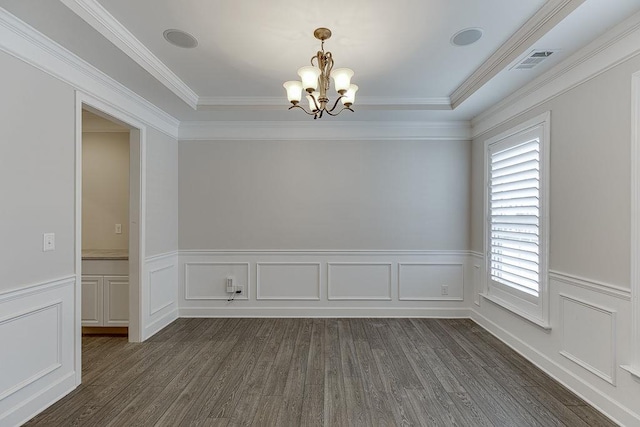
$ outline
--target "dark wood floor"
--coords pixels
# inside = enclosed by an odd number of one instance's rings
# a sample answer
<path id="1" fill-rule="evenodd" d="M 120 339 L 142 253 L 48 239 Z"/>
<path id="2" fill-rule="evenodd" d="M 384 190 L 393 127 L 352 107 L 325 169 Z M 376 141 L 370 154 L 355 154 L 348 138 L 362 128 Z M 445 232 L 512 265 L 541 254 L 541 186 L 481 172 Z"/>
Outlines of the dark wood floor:
<path id="1" fill-rule="evenodd" d="M 318 425 L 335 426 L 461 425 L 466 426 L 613 426 L 611 422 L 470 320 L 394 319 L 179 319 L 145 343 L 133 344 L 120 337 L 86 337 L 83 341 L 83 385 L 27 424 L 41 426 L 133 426 L 137 425 L 280 426 Z"/>

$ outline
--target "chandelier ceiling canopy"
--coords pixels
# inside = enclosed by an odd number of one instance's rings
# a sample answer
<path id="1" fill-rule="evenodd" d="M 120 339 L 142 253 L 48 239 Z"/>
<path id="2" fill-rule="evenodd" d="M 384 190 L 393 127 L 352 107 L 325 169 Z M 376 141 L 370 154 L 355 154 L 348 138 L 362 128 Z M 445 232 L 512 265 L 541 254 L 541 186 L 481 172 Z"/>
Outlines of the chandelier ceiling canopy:
<path id="1" fill-rule="evenodd" d="M 351 78 L 355 72 L 348 68 L 341 68 L 333 69 L 334 63 L 332 53 L 324 51 L 324 42 L 331 37 L 331 31 L 326 28 L 317 28 L 314 32 L 314 37 L 321 41 L 321 50 L 311 58 L 311 65 L 302 67 L 297 71 L 302 81 L 287 81 L 283 85 L 286 90 L 288 99 L 292 105 L 288 109 L 299 108 L 316 119 L 321 118 L 325 112 L 334 117 L 345 110 L 354 111 L 351 107 L 354 103 L 358 86 L 351 84 Z M 339 96 L 331 106 L 326 92 L 330 89 L 330 81 L 333 77 L 336 92 Z M 309 103 L 309 111 L 300 105 L 303 89 L 307 93 L 306 97 Z M 340 102 L 343 106 L 335 112 Z"/>

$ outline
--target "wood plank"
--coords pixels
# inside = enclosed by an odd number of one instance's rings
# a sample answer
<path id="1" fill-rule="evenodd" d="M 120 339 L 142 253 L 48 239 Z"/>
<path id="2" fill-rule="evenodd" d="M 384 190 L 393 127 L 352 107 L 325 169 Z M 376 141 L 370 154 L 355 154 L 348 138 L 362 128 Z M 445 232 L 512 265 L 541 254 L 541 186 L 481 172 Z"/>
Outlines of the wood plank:
<path id="1" fill-rule="evenodd" d="M 25 424 L 31 426 L 85 425 L 168 426 L 188 425 L 235 426 L 321 426 L 473 425 L 562 426 L 615 426 L 612 422 L 478 325 L 468 320 L 401 319 L 179 319 L 144 343 L 129 343 L 123 338 L 87 337 L 83 340 L 84 384 Z"/>

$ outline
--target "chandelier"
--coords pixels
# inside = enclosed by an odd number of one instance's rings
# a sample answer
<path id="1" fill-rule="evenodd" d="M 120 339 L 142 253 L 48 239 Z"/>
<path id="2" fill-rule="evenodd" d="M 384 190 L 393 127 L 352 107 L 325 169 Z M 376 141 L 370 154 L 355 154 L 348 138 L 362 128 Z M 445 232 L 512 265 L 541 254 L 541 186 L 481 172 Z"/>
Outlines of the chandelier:
<path id="1" fill-rule="evenodd" d="M 287 81 L 283 85 L 287 92 L 287 96 L 292 105 L 288 109 L 301 108 L 306 114 L 311 115 L 316 119 L 321 118 L 325 112 L 332 116 L 336 116 L 345 110 L 354 111 L 351 107 L 354 102 L 358 86 L 351 84 L 350 80 L 354 73 L 350 68 L 343 68 L 333 69 L 334 62 L 331 52 L 324 52 L 324 42 L 331 37 L 331 31 L 326 28 L 317 28 L 314 32 L 315 38 L 321 41 L 321 50 L 311 58 L 311 66 L 302 67 L 297 71 L 302 81 Z M 330 108 L 327 92 L 330 88 L 330 78 L 334 79 L 335 88 L 339 96 Z M 309 111 L 299 104 L 301 100 L 303 88 L 307 93 L 306 97 L 309 103 Z M 340 102 L 342 103 L 342 108 L 335 112 Z"/>

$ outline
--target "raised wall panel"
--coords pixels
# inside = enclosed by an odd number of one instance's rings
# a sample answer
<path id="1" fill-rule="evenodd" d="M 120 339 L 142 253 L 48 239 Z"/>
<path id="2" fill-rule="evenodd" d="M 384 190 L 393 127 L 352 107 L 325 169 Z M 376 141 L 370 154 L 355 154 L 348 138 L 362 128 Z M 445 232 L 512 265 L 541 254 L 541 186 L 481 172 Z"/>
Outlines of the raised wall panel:
<path id="1" fill-rule="evenodd" d="M 178 298 L 179 294 L 178 255 L 176 251 L 173 251 L 152 256 L 146 258 L 144 270 L 146 273 L 146 280 L 143 281 L 143 293 L 147 296 L 146 303 L 142 307 L 143 337 L 147 339 L 165 327 L 178 318 Z"/>
<path id="2" fill-rule="evenodd" d="M 321 270 L 320 263 L 257 263 L 257 299 L 288 300 L 319 300 L 321 297 L 320 283 L 321 284 L 320 272 Z"/>
<path id="3" fill-rule="evenodd" d="M 226 291 L 226 278 L 233 277 L 236 284 L 243 286 L 243 293 L 234 299 L 248 299 L 249 291 L 248 287 L 249 281 L 249 263 L 235 262 L 197 262 L 185 264 L 185 300 L 227 300 L 230 296 Z"/>
<path id="4" fill-rule="evenodd" d="M 6 397 L 36 381 L 61 366 L 62 327 L 61 322 L 61 300 L 49 305 L 36 307 L 17 313 L 11 314 L 0 321 L 0 343 L 11 343 L 11 345 L 3 345 L 2 356 L 2 375 L 0 375 L 0 401 Z"/>
<path id="5" fill-rule="evenodd" d="M 166 308 L 175 304 L 176 298 L 176 290 L 177 286 L 176 279 L 177 278 L 176 265 L 171 264 L 169 265 L 163 265 L 149 270 L 149 315 L 152 316 Z"/>
<path id="6" fill-rule="evenodd" d="M 102 300 L 103 292 L 103 276 L 86 276 L 82 275 L 82 299 L 81 304 L 82 322 L 83 326 L 97 326 L 101 325 L 103 317 L 103 304 Z"/>
<path id="7" fill-rule="evenodd" d="M 616 363 L 616 315 L 615 311 L 600 307 L 578 299 L 560 294 L 560 314 L 562 341 L 560 354 L 611 384 L 615 385 Z"/>
<path id="8" fill-rule="evenodd" d="M 399 296 L 399 300 L 449 300 L 462 301 L 464 298 L 464 269 L 462 263 L 449 264 L 447 263 L 400 263 L 398 268 Z M 447 287 L 446 295 L 444 295 L 442 290 L 443 286 Z"/>
<path id="9" fill-rule="evenodd" d="M 129 283 L 128 276 L 104 276 L 104 326 L 127 326 L 129 317 Z"/>
<path id="10" fill-rule="evenodd" d="M 391 300 L 392 272 L 392 263 L 328 263 L 328 300 Z"/>

